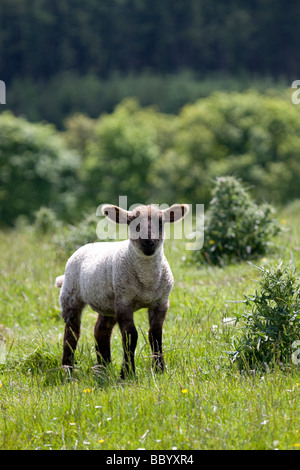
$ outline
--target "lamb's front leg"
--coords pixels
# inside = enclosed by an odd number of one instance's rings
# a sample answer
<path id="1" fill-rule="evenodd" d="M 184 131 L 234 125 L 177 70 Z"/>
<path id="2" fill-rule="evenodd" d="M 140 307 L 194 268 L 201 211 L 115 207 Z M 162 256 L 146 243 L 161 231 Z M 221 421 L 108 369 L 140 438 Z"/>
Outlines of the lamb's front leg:
<path id="1" fill-rule="evenodd" d="M 133 315 L 133 311 L 130 307 L 123 305 L 119 302 L 116 302 L 116 315 L 119 326 L 121 331 L 123 348 L 124 358 L 121 370 L 121 378 L 124 379 L 127 375 L 131 373 L 135 374 L 135 365 L 134 356 L 137 343 L 138 335 L 136 328 L 134 324 Z"/>
<path id="2" fill-rule="evenodd" d="M 163 372 L 165 367 L 162 349 L 162 329 L 165 317 L 169 306 L 168 301 L 166 304 L 158 305 L 148 309 L 148 313 L 150 329 L 149 330 L 149 340 L 151 347 L 153 356 L 152 357 L 152 365 L 154 370 Z"/>

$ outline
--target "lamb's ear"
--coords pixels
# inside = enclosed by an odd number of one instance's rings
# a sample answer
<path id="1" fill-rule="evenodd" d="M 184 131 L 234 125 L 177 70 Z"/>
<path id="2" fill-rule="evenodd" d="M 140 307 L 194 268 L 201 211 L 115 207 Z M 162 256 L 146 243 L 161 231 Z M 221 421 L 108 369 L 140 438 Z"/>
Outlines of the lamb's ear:
<path id="1" fill-rule="evenodd" d="M 107 217 L 109 219 L 118 224 L 129 224 L 132 219 L 132 213 L 125 210 L 119 207 L 114 205 L 107 204 L 101 207 L 103 215 Z"/>
<path id="2" fill-rule="evenodd" d="M 167 222 L 172 223 L 181 220 L 189 211 L 189 206 L 185 204 L 175 204 L 170 207 L 164 210 L 162 210 L 164 222 Z"/>

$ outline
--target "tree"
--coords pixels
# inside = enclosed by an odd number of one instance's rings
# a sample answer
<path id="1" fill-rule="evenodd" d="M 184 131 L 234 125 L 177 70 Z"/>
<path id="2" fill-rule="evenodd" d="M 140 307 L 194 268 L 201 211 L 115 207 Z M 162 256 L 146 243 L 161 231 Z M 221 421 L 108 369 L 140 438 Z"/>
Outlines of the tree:
<path id="1" fill-rule="evenodd" d="M 16 118 L 10 112 L 5 112 L 0 117 L 0 225 L 12 225 L 16 218 L 21 215 L 32 217 L 34 212 L 42 206 L 47 206 L 63 217 L 71 216 L 72 212 L 76 209 L 75 199 L 76 175 L 79 163 L 79 159 L 74 152 L 67 149 L 62 139 L 57 133 L 52 126 L 41 124 L 32 124 L 21 118 Z"/>
<path id="2" fill-rule="evenodd" d="M 139 104 L 133 99 L 129 99 L 122 102 L 111 115 L 102 115 L 95 127 L 95 136 L 89 146 L 83 169 L 83 179 L 87 197 L 91 204 L 101 204 L 105 202 L 118 202 L 118 196 L 126 195 L 128 199 L 128 205 L 148 202 L 151 194 L 151 171 L 153 163 L 159 160 L 164 150 L 170 144 L 173 118 L 162 115 L 151 108 L 140 108 Z"/>

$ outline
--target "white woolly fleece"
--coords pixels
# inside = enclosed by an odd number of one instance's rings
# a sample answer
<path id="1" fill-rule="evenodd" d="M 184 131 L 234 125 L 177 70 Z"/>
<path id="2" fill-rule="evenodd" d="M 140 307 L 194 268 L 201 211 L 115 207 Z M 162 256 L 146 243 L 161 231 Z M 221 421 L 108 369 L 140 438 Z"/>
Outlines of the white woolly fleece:
<path id="1" fill-rule="evenodd" d="M 115 312 L 115 302 L 116 298 L 126 307 L 130 308 L 134 311 L 147 307 L 166 306 L 168 302 L 168 298 L 174 282 L 171 270 L 163 251 L 163 243 L 157 250 L 153 256 L 146 256 L 137 250 L 130 240 L 114 242 L 101 242 L 89 244 L 80 248 L 71 256 L 66 265 L 65 275 L 57 277 L 55 285 L 58 287 L 62 286 L 60 296 L 63 318 L 67 321 L 68 313 L 71 309 L 80 309 L 84 304 L 88 304 L 97 312 L 105 315 L 114 316 Z"/>

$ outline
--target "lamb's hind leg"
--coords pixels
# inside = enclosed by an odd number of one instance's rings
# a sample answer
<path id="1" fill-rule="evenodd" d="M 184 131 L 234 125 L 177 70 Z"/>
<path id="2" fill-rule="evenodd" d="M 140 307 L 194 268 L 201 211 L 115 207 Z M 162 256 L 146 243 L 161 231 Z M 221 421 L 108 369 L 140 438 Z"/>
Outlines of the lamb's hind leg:
<path id="1" fill-rule="evenodd" d="M 110 346 L 111 336 L 113 328 L 116 323 L 116 318 L 102 315 L 104 314 L 99 314 L 94 330 L 94 334 L 96 342 L 96 350 L 98 363 L 101 365 L 106 365 L 111 362 L 111 351 Z"/>
<path id="2" fill-rule="evenodd" d="M 61 300 L 62 308 L 62 315 L 64 320 L 66 324 L 64 333 L 63 346 L 63 353 L 62 364 L 65 366 L 74 366 L 74 356 L 78 341 L 80 336 L 81 316 L 84 305 L 82 302 L 78 302 L 75 307 L 75 305 L 69 306 L 68 303 Z"/>

